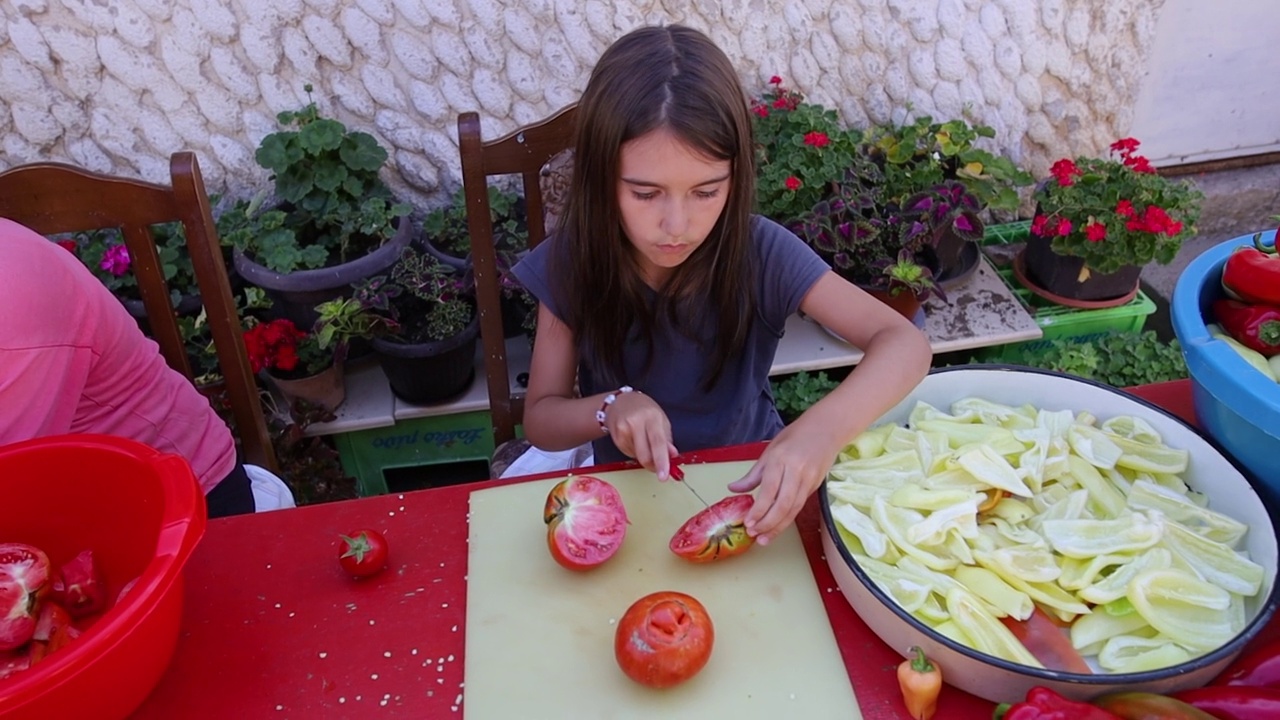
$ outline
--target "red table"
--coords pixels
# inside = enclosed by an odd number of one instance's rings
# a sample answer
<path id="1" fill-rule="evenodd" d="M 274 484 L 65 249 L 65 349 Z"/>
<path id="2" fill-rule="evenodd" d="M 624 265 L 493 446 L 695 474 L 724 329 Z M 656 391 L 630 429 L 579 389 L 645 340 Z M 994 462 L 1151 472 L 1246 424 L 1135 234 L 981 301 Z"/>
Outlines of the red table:
<path id="1" fill-rule="evenodd" d="M 135 719 L 262 718 L 458 717 L 462 711 L 466 584 L 468 498 L 471 491 L 500 484 L 499 480 L 214 520 L 187 568 L 183 628 L 172 664 Z M 864 716 L 869 720 L 906 719 L 893 673 L 900 657 L 872 633 L 842 597 L 821 554 L 817 502 L 812 499 L 796 522 Z M 335 559 L 337 535 L 362 527 L 384 530 L 393 548 L 389 570 L 371 579 L 356 582 L 342 574 Z M 1140 387 L 1132 392 L 1194 422 L 1188 382 L 1184 381 Z M 942 718 L 990 718 L 992 704 L 947 686 L 939 703 Z M 693 460 L 708 462 L 757 458 L 763 443 L 698 453 Z M 1262 635 L 1280 636 L 1280 624 L 1273 622 Z"/>

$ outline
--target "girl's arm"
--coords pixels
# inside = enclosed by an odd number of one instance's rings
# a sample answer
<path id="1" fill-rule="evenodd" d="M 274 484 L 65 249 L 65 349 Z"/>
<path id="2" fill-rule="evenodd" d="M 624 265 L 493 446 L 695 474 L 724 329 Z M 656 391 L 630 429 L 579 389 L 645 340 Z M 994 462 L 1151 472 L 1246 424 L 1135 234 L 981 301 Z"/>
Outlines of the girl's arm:
<path id="1" fill-rule="evenodd" d="M 805 502 L 825 478 L 840 449 L 914 389 L 931 367 L 932 351 L 925 335 L 901 315 L 865 292 L 830 272 L 817 282 L 801 303 L 802 311 L 865 352 L 862 360 L 843 382 L 776 436 L 747 475 L 729 486 L 732 491 L 743 492 L 758 488 L 755 503 L 746 520 L 748 532 L 764 545 L 791 524 Z"/>
<path id="2" fill-rule="evenodd" d="M 606 393 L 577 398 L 575 385 L 578 356 L 573 336 L 569 328 L 544 306 L 540 304 L 523 421 L 525 436 L 534 446 L 552 451 L 569 449 L 600 438 L 602 433 L 595 413 L 602 407 Z M 620 451 L 633 458 L 665 480 L 669 471 L 670 457 L 678 453 L 672 442 L 669 420 L 658 404 L 642 392 L 622 393 L 606 411 L 606 425 L 612 438 Z"/>

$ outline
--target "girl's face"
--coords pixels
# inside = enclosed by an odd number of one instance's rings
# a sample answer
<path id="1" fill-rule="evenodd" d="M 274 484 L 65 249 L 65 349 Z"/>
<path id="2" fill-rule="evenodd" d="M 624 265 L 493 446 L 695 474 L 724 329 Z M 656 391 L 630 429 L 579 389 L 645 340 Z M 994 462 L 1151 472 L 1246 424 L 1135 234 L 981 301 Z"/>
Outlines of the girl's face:
<path id="1" fill-rule="evenodd" d="M 710 159 L 687 145 L 667 129 L 661 128 L 627 142 L 621 147 L 618 198 L 624 231 L 634 250 L 645 281 L 651 288 L 660 286 L 673 269 L 687 259 L 706 239 L 725 207 L 730 189 L 731 162 L 727 160 Z"/>

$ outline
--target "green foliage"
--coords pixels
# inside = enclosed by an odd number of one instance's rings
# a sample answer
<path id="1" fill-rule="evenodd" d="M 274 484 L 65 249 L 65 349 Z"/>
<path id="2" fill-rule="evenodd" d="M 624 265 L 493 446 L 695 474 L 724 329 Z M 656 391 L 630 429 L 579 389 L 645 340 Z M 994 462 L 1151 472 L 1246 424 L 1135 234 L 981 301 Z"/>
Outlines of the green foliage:
<path id="1" fill-rule="evenodd" d="M 124 238 L 117 229 L 110 228 L 76 233 L 70 238 L 76 245 L 75 253 L 92 273 L 118 298 L 141 300 L 136 277 L 131 270 L 117 275 L 104 266 L 104 258 L 111 248 L 124 245 Z M 168 223 L 151 227 L 164 277 L 170 291 L 171 303 L 176 307 L 183 296 L 197 294 L 198 290 L 191 261 L 185 245 L 185 236 L 180 223 Z"/>
<path id="2" fill-rule="evenodd" d="M 875 157 L 883 164 L 886 199 L 900 203 L 914 193 L 922 191 L 946 180 L 959 180 L 975 196 L 983 208 L 1011 211 L 1017 210 L 1019 200 L 1016 188 L 1030 185 L 1034 178 L 1005 157 L 996 155 L 973 145 L 978 139 L 995 137 L 994 130 L 988 126 L 971 126 L 962 119 L 936 123 L 931 116 L 921 116 L 903 126 L 877 126 L 868 131 L 867 138 Z"/>
<path id="3" fill-rule="evenodd" d="M 223 242 L 239 249 L 271 269 L 283 273 L 341 263 L 360 256 L 379 246 L 394 233 L 393 219 L 406 217 L 412 209 L 404 203 L 396 203 L 377 173 L 389 157 L 373 136 L 361 131 L 350 131 L 340 122 L 320 115 L 314 100 L 300 110 L 282 112 L 276 117 L 281 125 L 291 128 L 264 136 L 254 156 L 259 165 L 271 171 L 278 206 L 263 211 L 264 193 L 249 202 L 239 202 L 229 209 L 219 227 Z"/>
<path id="4" fill-rule="evenodd" d="M 816 375 L 812 375 L 805 370 L 782 378 L 771 379 L 772 392 L 778 411 L 786 422 L 792 422 L 811 406 L 823 398 L 839 384 L 840 380 L 830 379 L 825 371 L 819 371 Z"/>
<path id="5" fill-rule="evenodd" d="M 375 276 L 354 285 L 353 301 L 388 321 L 394 330 L 386 339 L 411 344 L 441 340 L 461 333 L 470 323 L 475 313 L 474 286 L 470 274 L 460 274 L 431 255 L 410 246 L 405 248 L 389 274 Z"/>
<path id="6" fill-rule="evenodd" d="M 1050 369 L 1098 381 L 1116 387 L 1126 387 L 1186 378 L 1188 373 L 1177 339 L 1165 344 L 1153 331 L 1106 334 L 1097 338 L 1080 341 L 1071 338 L 1053 339 L 1047 345 L 1031 349 L 1015 348 L 1013 352 L 997 362 Z"/>
<path id="7" fill-rule="evenodd" d="M 862 135 L 859 131 L 841 128 L 835 111 L 816 104 L 805 102 L 802 93 L 783 87 L 781 78 L 774 77 L 771 88 L 752 101 L 751 109 L 756 145 L 757 173 L 756 203 L 758 212 L 785 225 L 797 219 L 830 194 L 832 184 L 841 179 L 849 167 Z"/>
<path id="8" fill-rule="evenodd" d="M 318 350 L 329 351 L 330 356 L 344 354 L 351 341 L 358 338 L 371 338 L 391 330 L 394 326 L 387 319 L 373 312 L 361 302 L 352 298 L 337 298 L 314 306 L 318 316 L 312 330 Z"/>
<path id="9" fill-rule="evenodd" d="M 437 248 L 455 257 L 464 257 L 470 253 L 470 233 L 468 229 L 464 190 L 460 187 L 452 197 L 449 204 L 433 210 L 424 217 L 423 230 Z M 489 186 L 488 191 L 495 246 L 500 250 L 514 251 L 528 247 L 528 232 L 523 199 L 515 192 L 501 190 L 494 186 Z"/>

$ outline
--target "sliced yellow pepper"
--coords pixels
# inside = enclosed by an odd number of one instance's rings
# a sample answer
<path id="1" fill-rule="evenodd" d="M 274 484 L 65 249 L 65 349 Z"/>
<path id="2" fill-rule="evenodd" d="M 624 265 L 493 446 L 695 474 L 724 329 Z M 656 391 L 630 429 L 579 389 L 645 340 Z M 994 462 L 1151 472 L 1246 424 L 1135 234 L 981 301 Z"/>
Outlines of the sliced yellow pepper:
<path id="1" fill-rule="evenodd" d="M 1000 616 L 1010 616 L 1021 621 L 1029 618 L 1034 610 L 1034 604 L 1028 594 L 1015 589 L 993 572 L 985 568 L 961 565 L 954 572 L 955 579 L 965 586 L 968 591 L 997 610 Z"/>
<path id="2" fill-rule="evenodd" d="M 1018 497 L 1031 497 L 1033 494 L 1006 459 L 987 446 L 983 446 L 961 453 L 956 459 L 957 465 L 992 487 L 1000 489 Z"/>
<path id="3" fill-rule="evenodd" d="M 1081 616 L 1071 624 L 1069 631 L 1072 644 L 1077 650 L 1097 644 L 1100 644 L 1113 637 L 1133 633 L 1138 630 L 1149 626 L 1144 618 L 1136 612 L 1121 616 L 1115 616 L 1105 612 L 1092 612 Z"/>
<path id="4" fill-rule="evenodd" d="M 1185 495 L 1150 481 L 1136 481 L 1130 490 L 1127 500 L 1128 505 L 1136 509 L 1159 511 L 1167 518 L 1208 539 L 1233 547 L 1246 533 L 1249 526 L 1226 515 L 1198 505 Z"/>
<path id="5" fill-rule="evenodd" d="M 922 514 L 915 511 L 891 506 L 885 499 L 877 497 L 872 505 L 870 515 L 878 524 L 880 528 L 903 554 L 914 558 L 933 570 L 951 570 L 960 563 L 953 557 L 935 554 L 907 540 L 907 533 L 910 528 L 924 519 Z"/>
<path id="6" fill-rule="evenodd" d="M 872 558 L 883 558 L 887 552 L 889 541 L 887 536 L 880 530 L 872 519 L 851 504 L 840 503 L 832 505 L 830 509 L 832 517 L 838 525 L 858 539 L 865 553 Z"/>
<path id="7" fill-rule="evenodd" d="M 1122 673 L 1141 672 L 1174 666 L 1189 661 L 1193 656 L 1191 652 L 1166 638 L 1145 638 L 1134 635 L 1118 635 L 1107 640 L 1098 652 L 1098 663 L 1100 667 L 1113 672 Z"/>
<path id="8" fill-rule="evenodd" d="M 1089 558 L 1104 554 L 1114 554 L 1139 551 L 1154 546 L 1163 536 L 1163 523 L 1151 521 L 1144 513 L 1134 513 L 1125 517 L 1108 520 L 1077 519 L 1073 520 L 1045 520 L 1042 524 L 1042 533 L 1056 552 L 1068 557 Z"/>
<path id="9" fill-rule="evenodd" d="M 1186 647 L 1202 651 L 1206 651 L 1222 646 L 1234 636 L 1229 593 L 1221 588 L 1176 570 L 1152 570 L 1140 574 L 1131 581 L 1127 597 L 1138 613 L 1153 627 L 1169 638 Z"/>
<path id="10" fill-rule="evenodd" d="M 1090 505 L 1094 508 L 1096 516 L 1109 519 L 1119 517 L 1126 509 L 1126 502 L 1124 494 L 1105 478 L 1092 464 L 1077 456 L 1073 455 L 1068 458 L 1069 473 L 1089 494 Z"/>
<path id="11" fill-rule="evenodd" d="M 1228 546 L 1201 536 L 1174 522 L 1166 520 L 1163 524 L 1165 529 L 1164 536 L 1166 545 L 1192 566 L 1199 576 L 1225 591 L 1245 596 L 1253 596 L 1260 590 L 1265 574 L 1263 567 L 1237 553 Z"/>
<path id="12" fill-rule="evenodd" d="M 981 652 L 1013 662 L 1039 668 L 1044 667 L 997 617 L 989 611 L 980 600 L 965 590 L 954 589 L 947 594 L 945 606 L 953 621 L 973 642 L 973 647 Z"/>
<path id="13" fill-rule="evenodd" d="M 1105 605 L 1121 598 L 1127 597 L 1132 580 L 1147 571 L 1170 569 L 1172 561 L 1170 552 L 1162 547 L 1154 547 L 1139 555 L 1131 557 L 1129 561 L 1119 566 L 1109 575 L 1080 590 L 1077 594 L 1078 598 L 1097 605 Z"/>

